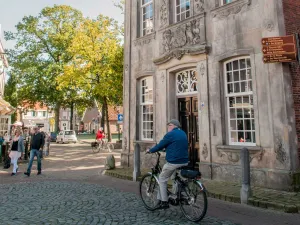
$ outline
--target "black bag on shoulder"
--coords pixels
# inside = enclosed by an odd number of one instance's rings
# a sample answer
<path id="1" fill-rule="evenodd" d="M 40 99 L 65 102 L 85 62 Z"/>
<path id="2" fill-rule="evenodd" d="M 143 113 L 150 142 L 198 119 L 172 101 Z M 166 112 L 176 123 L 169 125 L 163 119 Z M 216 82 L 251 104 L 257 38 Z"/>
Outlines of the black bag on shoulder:
<path id="1" fill-rule="evenodd" d="M 11 159 L 8 157 L 4 160 L 4 164 L 3 168 L 6 169 L 10 168 L 11 163 Z"/>

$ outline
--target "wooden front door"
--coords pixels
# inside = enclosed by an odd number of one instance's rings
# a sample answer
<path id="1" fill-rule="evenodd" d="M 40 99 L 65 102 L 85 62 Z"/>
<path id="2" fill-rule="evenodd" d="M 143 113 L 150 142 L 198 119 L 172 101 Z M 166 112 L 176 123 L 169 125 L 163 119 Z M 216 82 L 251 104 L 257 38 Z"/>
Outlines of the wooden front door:
<path id="1" fill-rule="evenodd" d="M 185 98 L 182 98 L 178 99 L 178 102 L 179 120 L 181 124 L 182 128 L 182 130 L 186 132 L 188 138 L 189 144 L 189 162 L 190 160 L 189 166 L 196 168 L 199 168 L 200 157 L 199 156 L 199 139 L 198 118 L 198 101 L 196 97 L 189 97 Z"/>

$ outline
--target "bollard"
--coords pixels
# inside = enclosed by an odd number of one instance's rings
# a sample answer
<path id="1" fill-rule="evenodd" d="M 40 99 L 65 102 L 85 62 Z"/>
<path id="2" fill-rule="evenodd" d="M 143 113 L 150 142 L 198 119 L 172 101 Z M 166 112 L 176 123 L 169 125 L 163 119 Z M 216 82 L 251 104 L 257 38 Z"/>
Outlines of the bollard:
<path id="1" fill-rule="evenodd" d="M 140 147 L 138 143 L 135 143 L 134 158 L 134 166 L 133 177 L 133 181 L 137 181 L 138 177 L 141 175 L 140 168 Z"/>
<path id="2" fill-rule="evenodd" d="M 248 202 L 249 197 L 251 197 L 251 193 L 250 178 L 250 165 L 249 154 L 249 150 L 246 148 L 242 148 L 241 151 L 240 156 L 241 154 L 241 160 L 242 178 L 242 185 L 240 193 L 241 203 L 242 204 L 247 204 Z"/>

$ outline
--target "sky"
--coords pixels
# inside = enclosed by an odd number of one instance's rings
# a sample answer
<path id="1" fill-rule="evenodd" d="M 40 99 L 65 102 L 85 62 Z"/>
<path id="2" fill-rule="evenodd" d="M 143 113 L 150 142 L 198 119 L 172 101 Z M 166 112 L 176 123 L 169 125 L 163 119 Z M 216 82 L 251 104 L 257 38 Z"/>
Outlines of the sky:
<path id="1" fill-rule="evenodd" d="M 56 5 L 69 5 L 74 8 L 80 10 L 84 16 L 92 18 L 96 18 L 100 14 L 111 17 L 122 23 L 125 15 L 121 14 L 121 10 L 114 6 L 114 0 L 0 0 L 1 9 L 0 14 L 1 34 L 0 32 L 1 41 L 5 49 L 13 48 L 14 44 L 12 41 L 7 42 L 4 40 L 3 33 L 5 31 L 16 31 L 15 26 L 19 22 L 21 21 L 24 16 L 28 16 L 30 15 L 37 16 L 44 7 Z"/>

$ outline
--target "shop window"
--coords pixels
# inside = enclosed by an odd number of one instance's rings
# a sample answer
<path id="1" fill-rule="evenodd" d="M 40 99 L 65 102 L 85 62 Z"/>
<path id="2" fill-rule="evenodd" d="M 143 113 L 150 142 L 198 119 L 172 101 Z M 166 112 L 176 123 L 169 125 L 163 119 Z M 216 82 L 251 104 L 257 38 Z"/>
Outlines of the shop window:
<path id="1" fill-rule="evenodd" d="M 252 84 L 251 65 L 250 58 L 244 57 L 225 62 L 224 66 L 225 80 L 226 99 L 227 107 L 227 114 L 229 138 L 229 144 L 234 145 L 255 145 L 256 141 L 255 130 L 255 122 L 253 102 L 253 93 Z"/>
<path id="2" fill-rule="evenodd" d="M 176 79 L 177 95 L 181 95 L 197 93 L 198 89 L 197 88 L 197 80 L 196 71 L 193 69 L 189 69 L 191 70 L 186 70 L 176 73 Z"/>
<path id="3" fill-rule="evenodd" d="M 142 21 L 141 19 L 142 25 L 141 23 L 142 32 L 142 36 L 144 36 L 153 32 L 153 1 L 151 0 L 141 0 L 141 13 Z"/>
<path id="4" fill-rule="evenodd" d="M 153 79 L 152 77 L 148 77 L 143 79 L 142 79 L 140 83 L 140 105 L 141 135 L 141 139 L 144 140 L 153 140 L 153 119 L 154 121 L 153 114 Z"/>
<path id="5" fill-rule="evenodd" d="M 178 22 L 190 17 L 191 17 L 191 4 L 190 0 L 174 0 L 175 2 L 175 21 Z"/>

